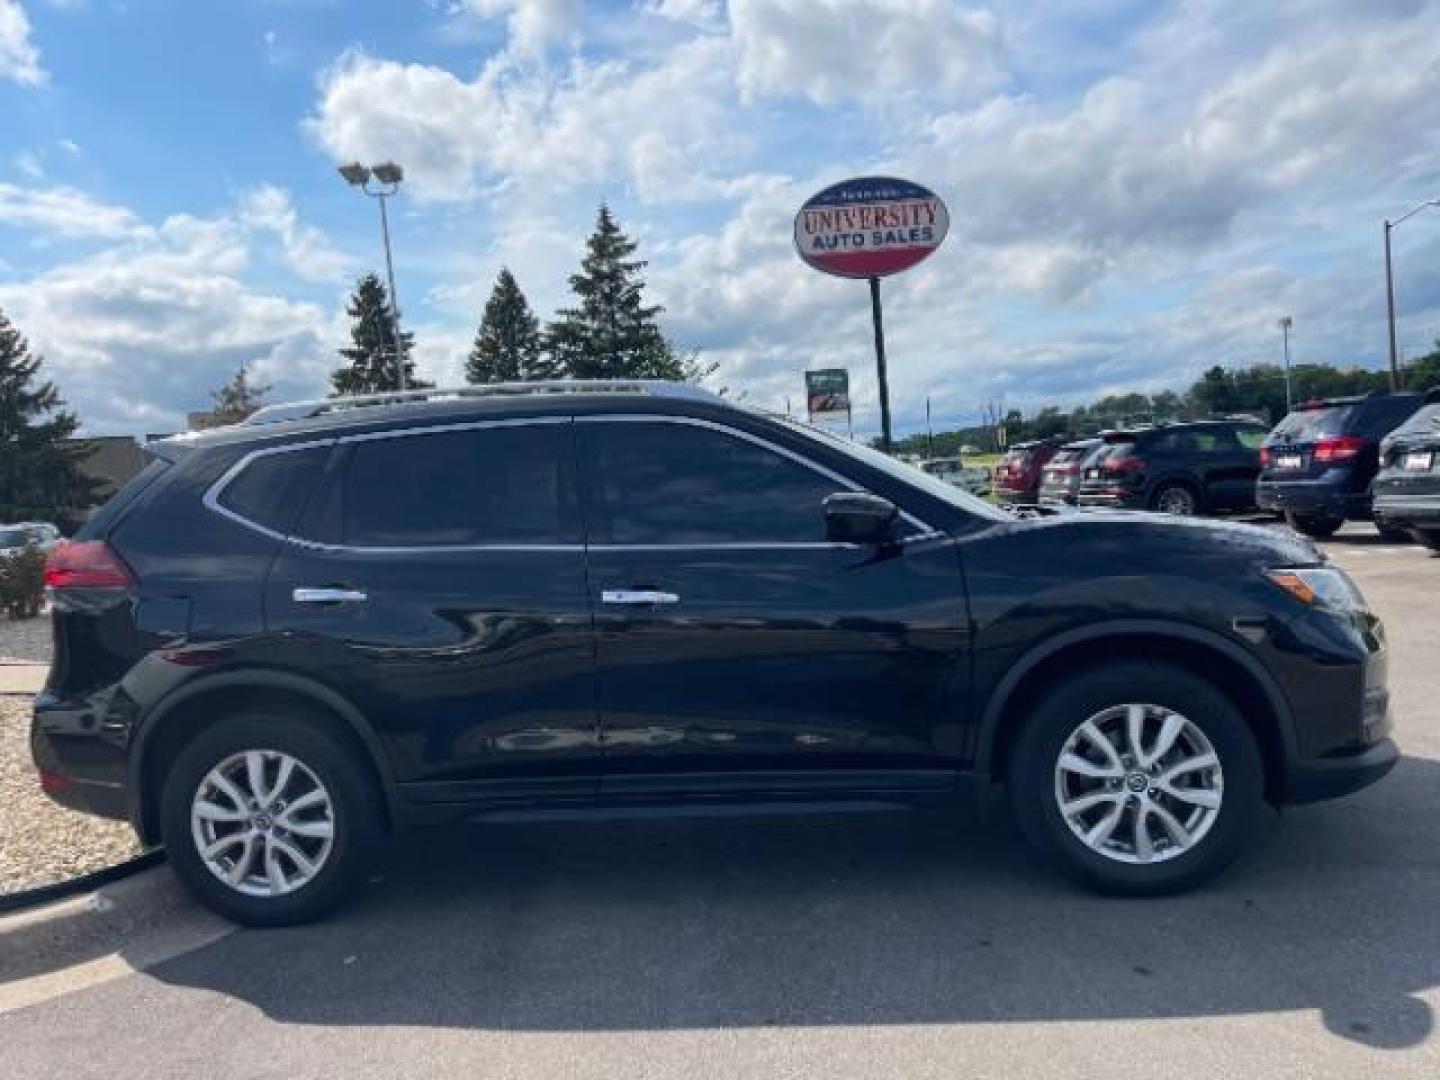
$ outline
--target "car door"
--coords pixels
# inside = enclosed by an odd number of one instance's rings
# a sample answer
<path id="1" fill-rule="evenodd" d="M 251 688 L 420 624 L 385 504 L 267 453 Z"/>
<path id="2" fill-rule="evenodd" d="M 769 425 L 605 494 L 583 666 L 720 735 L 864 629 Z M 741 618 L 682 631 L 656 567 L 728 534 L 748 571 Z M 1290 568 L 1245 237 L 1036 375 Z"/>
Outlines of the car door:
<path id="1" fill-rule="evenodd" d="M 593 652 L 577 491 L 573 426 L 568 417 L 466 424 L 366 434 L 340 440 L 327 462 L 322 490 L 314 496 L 269 574 L 266 601 L 269 635 L 280 644 L 280 661 L 293 654 L 356 705 L 388 747 L 398 781 L 412 785 L 412 797 L 457 800 L 494 794 L 593 790 L 597 751 L 593 688 Z"/>
<path id="2" fill-rule="evenodd" d="M 591 600 L 596 614 L 597 694 L 607 793 L 673 787 L 690 790 L 932 784 L 958 759 L 967 714 L 968 630 L 958 556 L 951 540 L 912 518 L 901 525 L 908 539 L 883 550 L 826 541 L 822 501 L 857 484 L 751 432 L 678 416 L 577 417 L 585 491 Z"/>
<path id="3" fill-rule="evenodd" d="M 1213 508 L 1231 510 L 1248 508 L 1254 506 L 1254 486 L 1259 473 L 1259 446 L 1265 435 L 1264 428 L 1243 429 L 1253 434 L 1244 441 L 1240 440 L 1239 429 L 1228 425 L 1207 425 L 1192 432 L 1197 460 L 1204 472 L 1207 491 L 1207 504 Z"/>

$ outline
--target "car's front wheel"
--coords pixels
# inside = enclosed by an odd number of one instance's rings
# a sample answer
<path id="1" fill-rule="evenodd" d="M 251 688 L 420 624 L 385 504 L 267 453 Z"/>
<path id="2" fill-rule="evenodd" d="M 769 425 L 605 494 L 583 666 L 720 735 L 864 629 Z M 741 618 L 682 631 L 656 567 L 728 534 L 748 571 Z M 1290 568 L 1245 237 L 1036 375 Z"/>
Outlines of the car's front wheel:
<path id="1" fill-rule="evenodd" d="M 1182 668 L 1161 664 L 1116 663 L 1070 676 L 1043 697 L 1032 712 L 1012 752 L 1008 780 L 1016 819 L 1026 837 L 1065 873 L 1098 891 L 1129 895 L 1167 894 L 1190 888 L 1217 874 L 1235 857 L 1252 831 L 1263 802 L 1262 762 L 1253 732 L 1228 698 L 1209 682 Z"/>
<path id="2" fill-rule="evenodd" d="M 249 712 L 220 719 L 189 742 L 170 766 L 162 796 L 161 835 L 172 867 L 188 888 L 214 911 L 250 927 L 288 925 L 315 919 L 341 902 L 357 883 L 381 828 L 380 795 L 366 766 L 348 746 L 305 717 Z"/>

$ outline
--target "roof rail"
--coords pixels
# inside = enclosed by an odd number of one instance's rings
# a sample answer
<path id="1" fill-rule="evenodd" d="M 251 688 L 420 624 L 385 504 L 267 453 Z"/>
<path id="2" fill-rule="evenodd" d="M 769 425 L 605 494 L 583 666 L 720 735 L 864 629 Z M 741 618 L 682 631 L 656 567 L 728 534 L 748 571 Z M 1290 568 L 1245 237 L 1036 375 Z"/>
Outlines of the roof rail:
<path id="1" fill-rule="evenodd" d="M 542 380 L 431 388 L 319 399 L 265 406 L 243 421 L 246 426 L 268 424 L 310 418 L 352 409 L 493 397 L 551 394 L 623 394 L 715 402 L 723 401 L 718 395 L 691 384 L 652 379 L 632 380 Z"/>

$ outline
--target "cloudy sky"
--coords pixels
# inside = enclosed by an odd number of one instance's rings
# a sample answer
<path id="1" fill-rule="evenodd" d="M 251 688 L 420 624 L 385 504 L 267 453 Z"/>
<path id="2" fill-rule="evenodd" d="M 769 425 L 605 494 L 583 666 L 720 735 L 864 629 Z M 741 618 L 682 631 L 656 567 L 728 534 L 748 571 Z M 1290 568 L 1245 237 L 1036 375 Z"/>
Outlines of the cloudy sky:
<path id="1" fill-rule="evenodd" d="M 338 161 L 397 159 L 409 174 L 393 220 L 400 298 L 427 377 L 454 381 L 494 274 L 508 263 L 542 316 L 561 304 L 598 202 L 609 200 L 651 261 L 650 282 L 673 340 L 723 364 L 717 381 L 763 406 L 801 400 L 800 370 L 842 364 L 855 373 L 860 427 L 875 427 L 866 286 L 809 271 L 791 250 L 791 217 L 806 195 L 849 174 L 899 174 L 935 188 L 951 207 L 951 237 L 927 263 L 884 284 L 897 429 L 918 429 L 928 394 L 941 421 L 971 422 L 986 400 L 1024 408 L 1112 391 L 1186 385 L 1204 365 L 1278 359 L 1280 314 L 1294 316 L 1296 358 L 1380 367 L 1385 357 L 1380 221 L 1440 192 L 1440 3 L 1435 0 L 1051 0 L 375 0 L 0 0 L 0 305 L 27 333 L 91 433 L 171 430 L 244 360 L 286 398 L 320 394 L 346 330 L 343 301 L 356 276 L 380 265 L 376 210 L 334 175 Z M 1440 210 L 1411 220 L 1396 234 L 1400 343 L 1415 355 L 1440 333 Z"/>

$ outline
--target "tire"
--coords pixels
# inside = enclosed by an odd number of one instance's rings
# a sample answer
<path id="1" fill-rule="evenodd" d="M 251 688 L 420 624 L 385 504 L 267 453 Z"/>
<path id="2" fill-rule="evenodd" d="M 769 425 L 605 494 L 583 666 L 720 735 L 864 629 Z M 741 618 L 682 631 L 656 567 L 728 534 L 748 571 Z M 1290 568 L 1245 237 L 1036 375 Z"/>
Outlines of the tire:
<path id="1" fill-rule="evenodd" d="M 355 888 L 382 833 L 382 795 L 366 762 L 305 715 L 249 711 L 226 717 L 203 731 L 181 750 L 169 769 L 161 799 L 161 837 L 174 872 L 199 900 L 226 918 L 246 926 L 285 926 L 310 921 L 332 910 Z M 253 752 L 260 752 L 262 784 L 274 789 L 286 756 L 293 762 L 283 791 L 270 793 L 280 800 L 272 814 L 253 808 L 237 814 L 223 786 L 211 780 L 213 770 L 224 769 L 222 779 L 243 797 L 253 790 L 248 774 Z M 218 866 L 228 860 L 232 872 L 243 856 L 249 871 L 238 887 L 225 882 L 201 852 L 201 842 L 212 841 L 214 832 L 230 842 L 216 857 Z M 283 848 L 287 844 L 315 867 L 311 876 Z M 204 794 L 205 809 L 197 819 L 191 813 Z M 288 884 L 288 889 L 277 888 L 272 873 Z M 317 801 L 312 794 L 318 787 L 325 799 Z"/>
<path id="2" fill-rule="evenodd" d="M 1200 500 L 1194 489 L 1187 484 L 1179 482 L 1167 482 L 1161 484 L 1152 495 L 1149 506 L 1153 511 L 1178 516 L 1195 516 L 1201 512 Z"/>
<path id="3" fill-rule="evenodd" d="M 1434 530 L 1416 530 L 1411 530 L 1411 536 L 1430 551 L 1440 553 L 1440 531 Z"/>
<path id="4" fill-rule="evenodd" d="M 1072 675 L 1046 694 L 1033 709 L 1014 746 L 1007 777 L 1014 816 L 1027 841 L 1063 873 L 1091 889 L 1112 895 L 1163 895 L 1185 891 L 1215 876 L 1233 860 L 1252 834 L 1262 808 L 1264 789 L 1262 762 L 1254 734 L 1231 701 L 1210 682 L 1172 665 L 1120 662 Z M 1107 735 L 1116 720 L 1123 740 L 1132 703 L 1146 707 L 1142 727 L 1142 749 L 1155 750 L 1171 715 L 1188 722 L 1159 761 L 1157 775 L 1137 766 L 1124 769 L 1119 780 L 1090 778 L 1064 769 L 1065 760 L 1107 757 L 1077 731 L 1088 722 Z M 1183 771 L 1167 782 L 1165 773 L 1182 761 L 1198 761 L 1213 753 L 1219 769 Z M 1114 814 L 1110 838 L 1092 845 L 1080 836 Z M 1179 824 L 1188 843 L 1177 844 L 1156 809 L 1157 804 Z M 1061 808 L 1062 798 L 1073 808 L 1090 795 L 1096 805 L 1069 818 Z M 1151 850 L 1146 859 L 1136 820 L 1143 816 Z M 1084 791 L 1068 790 L 1075 781 L 1098 786 Z M 1202 798 L 1219 804 L 1209 809 L 1194 804 Z M 1138 779 L 1158 786 L 1147 789 L 1132 786 Z M 1172 789 L 1181 791 L 1186 802 L 1168 794 Z M 1122 752 L 1126 743 L 1117 740 L 1111 747 Z"/>
<path id="5" fill-rule="evenodd" d="M 1377 522 L 1377 531 L 1380 538 L 1383 542 L 1401 544 L 1410 543 L 1412 539 L 1410 530 L 1398 527 L 1382 525 Z"/>
<path id="6" fill-rule="evenodd" d="M 1290 528 L 1308 537 L 1316 539 L 1328 539 L 1343 525 L 1343 518 L 1297 514 L 1292 511 L 1287 511 L 1285 517 L 1286 521 Z"/>

